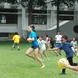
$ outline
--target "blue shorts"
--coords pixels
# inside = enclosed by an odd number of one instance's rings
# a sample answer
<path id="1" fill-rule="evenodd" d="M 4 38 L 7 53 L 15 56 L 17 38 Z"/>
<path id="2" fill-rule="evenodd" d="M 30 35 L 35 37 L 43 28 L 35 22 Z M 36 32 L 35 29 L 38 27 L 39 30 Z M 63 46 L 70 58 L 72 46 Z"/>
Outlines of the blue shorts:
<path id="1" fill-rule="evenodd" d="M 13 46 L 15 47 L 20 45 L 18 43 L 14 43 Z"/>
<path id="2" fill-rule="evenodd" d="M 34 49 L 38 48 L 39 50 L 39 46 L 32 46 L 30 47 Z"/>
<path id="3" fill-rule="evenodd" d="M 59 47 L 59 49 L 62 45 L 62 43 L 56 43 L 56 47 Z"/>

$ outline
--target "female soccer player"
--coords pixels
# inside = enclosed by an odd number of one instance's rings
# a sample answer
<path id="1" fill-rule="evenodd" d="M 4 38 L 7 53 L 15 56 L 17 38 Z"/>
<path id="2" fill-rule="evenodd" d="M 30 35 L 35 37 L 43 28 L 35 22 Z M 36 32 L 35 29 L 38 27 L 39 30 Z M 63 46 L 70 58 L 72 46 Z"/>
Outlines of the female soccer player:
<path id="1" fill-rule="evenodd" d="M 46 52 L 46 41 L 43 40 L 41 36 L 39 36 L 38 42 L 39 40 L 38 44 L 39 42 L 40 54 L 42 58 L 42 62 L 43 60 L 44 62 L 43 55 L 49 60 L 51 59 L 49 58 L 48 57 L 45 52 Z"/>
<path id="2" fill-rule="evenodd" d="M 29 27 L 28 25 L 28 30 L 30 33 L 29 38 L 27 40 L 28 42 L 30 37 L 31 41 L 31 45 L 32 44 L 30 48 L 26 51 L 26 55 L 31 58 L 38 61 L 41 65 L 41 68 L 44 68 L 45 66 L 41 59 L 40 59 L 38 55 L 39 53 L 39 47 L 37 39 L 37 35 L 35 31 L 35 27 L 31 25 Z M 34 50 L 34 55 L 33 57 L 30 53 Z"/>

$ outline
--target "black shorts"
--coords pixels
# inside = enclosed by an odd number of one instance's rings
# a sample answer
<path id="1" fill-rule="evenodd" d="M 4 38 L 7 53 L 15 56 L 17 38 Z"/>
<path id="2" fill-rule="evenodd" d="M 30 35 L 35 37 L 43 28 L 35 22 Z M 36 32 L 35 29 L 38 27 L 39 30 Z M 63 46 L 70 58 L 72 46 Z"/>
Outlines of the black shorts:
<path id="1" fill-rule="evenodd" d="M 32 46 L 30 47 L 34 49 L 38 48 L 39 50 L 39 46 Z"/>

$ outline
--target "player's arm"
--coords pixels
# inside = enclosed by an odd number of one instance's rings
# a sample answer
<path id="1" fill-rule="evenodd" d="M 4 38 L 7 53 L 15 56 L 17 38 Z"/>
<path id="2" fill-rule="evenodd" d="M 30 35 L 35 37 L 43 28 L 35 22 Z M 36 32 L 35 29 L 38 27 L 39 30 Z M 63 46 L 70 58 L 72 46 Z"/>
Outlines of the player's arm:
<path id="1" fill-rule="evenodd" d="M 54 51 L 61 50 L 57 47 L 53 48 L 48 51 L 52 50 L 50 51 Z"/>
<path id="2" fill-rule="evenodd" d="M 27 38 L 27 41 L 31 40 L 31 42 L 34 41 L 34 37 L 32 38 Z"/>
<path id="3" fill-rule="evenodd" d="M 64 63 L 65 67 L 66 67 L 74 71 L 78 72 L 78 66 L 73 66 L 65 64 Z"/>
<path id="4" fill-rule="evenodd" d="M 78 71 L 78 66 L 71 66 L 69 65 L 66 67 L 75 71 Z"/>
<path id="5" fill-rule="evenodd" d="M 78 73 L 78 66 L 71 66 L 71 65 L 64 62 L 61 63 L 65 66 L 65 67 L 70 69 L 74 71 L 77 71 Z"/>

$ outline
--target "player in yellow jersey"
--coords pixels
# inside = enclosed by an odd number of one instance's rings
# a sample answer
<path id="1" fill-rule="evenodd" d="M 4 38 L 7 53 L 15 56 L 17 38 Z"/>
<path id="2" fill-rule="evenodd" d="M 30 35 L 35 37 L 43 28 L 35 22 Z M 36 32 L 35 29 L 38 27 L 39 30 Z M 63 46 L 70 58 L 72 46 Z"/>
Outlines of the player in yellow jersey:
<path id="1" fill-rule="evenodd" d="M 15 33 L 15 34 L 12 39 L 14 43 L 13 42 L 12 51 L 15 47 L 19 48 L 17 49 L 20 50 L 19 45 L 20 41 L 20 37 L 18 33 Z"/>

